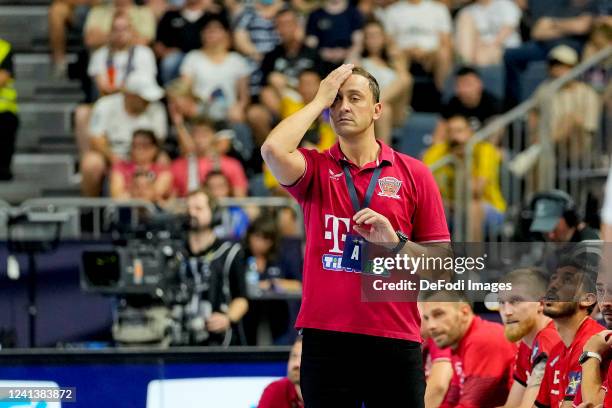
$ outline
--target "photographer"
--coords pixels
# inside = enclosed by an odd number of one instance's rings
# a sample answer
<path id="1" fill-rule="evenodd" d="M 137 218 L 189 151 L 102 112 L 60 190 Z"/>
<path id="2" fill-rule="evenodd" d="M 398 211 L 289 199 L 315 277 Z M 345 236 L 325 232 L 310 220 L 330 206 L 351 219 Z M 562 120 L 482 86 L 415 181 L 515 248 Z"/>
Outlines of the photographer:
<path id="1" fill-rule="evenodd" d="M 248 310 L 246 295 L 244 252 L 240 244 L 218 239 L 213 231 L 214 210 L 215 205 L 204 190 L 197 190 L 190 193 L 187 198 L 187 207 L 190 220 L 190 228 L 186 242 L 188 258 L 186 266 L 194 280 L 194 284 L 201 288 L 199 302 L 191 302 L 186 306 L 190 333 L 190 343 L 213 345 L 228 345 L 237 343 L 236 326 Z"/>

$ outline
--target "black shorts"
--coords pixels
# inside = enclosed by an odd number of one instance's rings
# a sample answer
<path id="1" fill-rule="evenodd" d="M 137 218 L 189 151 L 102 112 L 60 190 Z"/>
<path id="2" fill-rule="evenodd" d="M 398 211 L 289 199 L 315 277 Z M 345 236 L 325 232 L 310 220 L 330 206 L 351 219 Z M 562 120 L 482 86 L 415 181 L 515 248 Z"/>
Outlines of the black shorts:
<path id="1" fill-rule="evenodd" d="M 423 408 L 425 384 L 420 343 L 403 340 L 348 333 L 310 329 L 304 329 L 303 334 L 301 369 L 301 389 L 306 408 L 388 408 L 392 407 Z"/>

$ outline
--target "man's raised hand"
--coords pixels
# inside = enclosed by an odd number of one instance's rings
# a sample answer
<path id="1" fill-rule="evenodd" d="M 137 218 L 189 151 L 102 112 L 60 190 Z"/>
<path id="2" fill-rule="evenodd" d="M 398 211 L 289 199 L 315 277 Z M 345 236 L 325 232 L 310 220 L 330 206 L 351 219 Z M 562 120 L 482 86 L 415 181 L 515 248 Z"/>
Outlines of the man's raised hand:
<path id="1" fill-rule="evenodd" d="M 350 76 L 352 74 L 353 64 L 344 64 L 334 70 L 325 78 L 321 82 L 317 93 L 315 99 L 323 103 L 326 107 L 330 107 L 333 103 L 335 99 L 339 89 L 342 85 Z"/>

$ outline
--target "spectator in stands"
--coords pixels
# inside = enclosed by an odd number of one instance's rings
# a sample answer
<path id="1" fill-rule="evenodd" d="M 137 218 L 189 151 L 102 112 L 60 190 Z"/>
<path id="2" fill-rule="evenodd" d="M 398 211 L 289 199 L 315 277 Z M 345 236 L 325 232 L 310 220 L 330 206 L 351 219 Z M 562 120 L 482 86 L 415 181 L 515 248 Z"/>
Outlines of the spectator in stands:
<path id="1" fill-rule="evenodd" d="M 128 76 L 133 75 L 142 76 L 148 78 L 152 81 L 156 81 L 157 67 L 154 54 L 148 46 L 135 44 L 134 32 L 127 13 L 118 13 L 113 17 L 112 30 L 109 36 L 109 43 L 97 49 L 90 59 L 87 73 L 95 86 L 95 93 L 99 96 L 103 96 L 118 92 L 122 89 Z M 80 155 L 88 149 L 88 126 L 91 118 L 92 104 L 80 104 L 75 111 L 75 133 Z"/>
<path id="2" fill-rule="evenodd" d="M 265 213 L 252 222 L 248 229 L 245 240 L 245 248 L 247 267 L 248 271 L 256 271 L 258 275 L 258 290 L 264 293 L 301 293 L 302 284 L 299 279 L 299 273 L 295 268 L 295 260 L 289 265 L 283 255 L 282 244 L 275 220 L 269 218 Z M 257 345 L 258 329 L 262 322 L 266 322 L 270 329 L 272 339 L 274 343 L 282 342 L 283 338 L 290 329 L 289 308 L 286 300 L 278 299 L 251 302 L 248 318 L 245 318 L 245 328 L 248 344 Z"/>
<path id="3" fill-rule="evenodd" d="M 0 181 L 12 180 L 13 176 L 11 169 L 12 158 L 14 153 L 17 131 L 19 126 L 19 122 L 17 100 L 17 94 L 14 85 L 14 80 L 13 51 L 10 43 L 0 38 Z"/>
<path id="4" fill-rule="evenodd" d="M 258 405 L 259 408 L 303 408 L 304 404 L 301 393 L 300 384 L 300 370 L 302 343 L 302 338 L 298 336 L 290 352 L 287 368 L 287 377 L 276 381 L 268 385 L 264 390 Z"/>
<path id="5" fill-rule="evenodd" d="M 65 77 L 67 72 L 66 50 L 67 36 L 67 32 L 68 28 L 72 28 L 77 31 L 81 32 L 85 23 L 86 17 L 90 7 L 97 5 L 102 0 L 53 0 L 49 9 L 49 36 L 51 52 L 51 56 L 53 64 L 53 76 L 57 79 Z"/>
<path id="6" fill-rule="evenodd" d="M 506 71 L 505 90 L 506 88 L 505 100 L 510 108 L 521 101 L 521 96 L 526 97 L 528 95 L 521 95 L 521 85 L 520 76 L 526 70 L 529 63 L 536 61 L 545 61 L 551 49 L 560 44 L 566 44 L 577 50 L 581 50 L 592 27 L 594 14 L 598 11 L 596 7 L 598 0 L 584 0 L 580 1 L 570 0 L 529 0 L 528 9 L 534 21 L 531 31 L 530 39 L 519 47 L 507 49 L 504 54 L 504 63 Z"/>
<path id="7" fill-rule="evenodd" d="M 358 10 L 347 0 L 325 0 L 320 8 L 316 9 L 309 15 L 306 27 L 306 44 L 319 50 L 319 54 L 325 65 L 323 75 L 353 56 L 358 54 L 361 48 L 363 19 Z"/>
<path id="8" fill-rule="evenodd" d="M 457 18 L 456 41 L 456 50 L 462 63 L 479 66 L 496 65 L 501 64 L 504 49 L 517 47 L 522 43 L 518 30 L 521 17 L 521 9 L 511 0 L 478 0 L 460 11 Z"/>
<path id="9" fill-rule="evenodd" d="M 214 120 L 228 120 L 234 123 L 245 122 L 245 110 L 249 102 L 248 78 L 250 70 L 246 61 L 240 54 L 230 51 L 231 43 L 231 36 L 228 23 L 225 19 L 217 17 L 211 17 L 203 27 L 201 32 L 202 48 L 198 50 L 193 50 L 187 54 L 180 68 L 182 82 L 186 83 L 194 95 L 196 99 L 187 99 L 177 105 L 180 112 L 187 118 L 205 115 Z"/>
<path id="10" fill-rule="evenodd" d="M 88 49 L 94 50 L 108 43 L 112 27 L 113 18 L 118 13 L 126 13 L 129 17 L 133 28 L 135 32 L 134 44 L 150 45 L 155 37 L 156 23 L 155 17 L 151 9 L 146 6 L 137 6 L 133 0 L 112 0 L 112 2 L 101 4 L 92 8 L 85 23 L 84 32 L 84 41 Z"/>
<path id="11" fill-rule="evenodd" d="M 580 362 L 582 369 L 582 380 L 580 386 L 581 392 L 578 392 L 574 401 L 574 407 L 584 402 L 596 405 L 603 403 L 612 381 L 612 372 L 608 370 L 612 359 L 612 339 L 609 338 L 612 333 L 612 264 L 610 260 L 611 248 L 603 246 L 604 255 L 597 278 L 596 287 L 598 306 L 607 329 L 594 335 L 584 344 Z"/>
<path id="12" fill-rule="evenodd" d="M 161 151 L 158 140 L 152 130 L 139 129 L 134 132 L 131 147 L 129 160 L 122 160 L 112 165 L 110 180 L 110 196 L 116 199 L 145 198 L 155 202 L 161 202 L 169 197 L 172 185 L 172 176 L 167 166 L 156 162 Z"/>
<path id="13" fill-rule="evenodd" d="M 423 319 L 421 321 L 421 329 L 423 360 L 426 385 L 424 400 L 425 404 L 425 408 L 437 408 L 457 399 L 455 393 L 459 392 L 459 385 L 458 381 L 459 377 L 455 375 L 451 360 L 452 356 L 451 349 L 438 347 L 435 342 L 430 336 Z"/>
<path id="14" fill-rule="evenodd" d="M 546 118 L 552 142 L 564 149 L 566 156 L 577 158 L 582 154 L 591 152 L 592 139 L 599 126 L 601 116 L 602 104 L 601 98 L 591 86 L 579 80 L 571 80 L 558 91 L 551 95 L 548 91 L 553 81 L 566 75 L 578 64 L 578 53 L 572 48 L 562 44 L 552 49 L 548 55 L 549 78 L 542 83 L 536 90 L 534 96 L 540 106 L 546 105 L 550 116 Z M 537 110 L 531 113 L 529 125 L 531 129 L 530 134 L 535 135 L 532 144 L 538 140 L 539 121 L 541 112 Z"/>
<path id="15" fill-rule="evenodd" d="M 248 59 L 251 70 L 250 83 L 251 96 L 258 96 L 260 91 L 260 87 L 262 80 L 262 72 L 260 68 L 264 55 L 272 51 L 279 44 L 279 37 L 275 27 L 274 17 L 283 6 L 283 0 L 255 0 L 252 5 L 247 5 L 238 16 L 235 23 L 233 36 L 235 49 L 241 53 Z"/>
<path id="16" fill-rule="evenodd" d="M 486 235 L 495 235 L 503 222 L 506 203 L 501 192 L 499 173 L 501 161 L 501 154 L 494 145 L 487 141 L 483 141 L 476 144 L 473 151 L 472 183 L 471 202 L 466 210 L 471 212 L 471 218 L 472 222 L 470 228 L 471 240 L 479 241 Z M 474 134 L 465 116 L 456 115 L 448 118 L 448 141 L 434 144 L 424 152 L 423 160 L 427 165 L 431 165 L 448 155 L 453 155 L 460 161 L 465 160 L 464 151 L 466 144 Z M 455 168 L 449 164 L 433 172 L 446 205 L 451 214 L 456 210 L 454 201 L 456 193 L 454 189 L 455 183 Z"/>
<path id="17" fill-rule="evenodd" d="M 534 197 L 533 205 L 534 215 L 530 228 L 530 232 L 542 233 L 545 239 L 551 242 L 559 244 L 570 243 L 575 243 L 593 240 L 600 240 L 597 231 L 589 227 L 581 220 L 575 204 L 572 198 L 566 193 L 560 190 L 553 190 L 540 193 Z"/>
<path id="18" fill-rule="evenodd" d="M 190 322 L 192 344 L 221 345 L 240 344 L 236 328 L 249 308 L 246 292 L 244 252 L 240 244 L 222 240 L 216 237 L 212 225 L 216 205 L 203 190 L 195 190 L 188 195 L 187 200 L 188 214 L 191 220 L 187 243 L 188 260 L 185 265 L 189 270 L 188 276 L 196 276 L 203 280 L 202 290 L 185 310 L 186 317 Z"/>
<path id="19" fill-rule="evenodd" d="M 450 13 L 445 6 L 435 1 L 417 0 L 400 0 L 388 7 L 384 21 L 387 33 L 396 43 L 400 50 L 406 54 L 409 67 L 413 64 L 420 65 L 426 73 L 432 74 L 437 88 L 442 91 L 446 79 L 452 68 L 453 50 L 451 36 L 452 25 Z"/>
<path id="20" fill-rule="evenodd" d="M 612 15 L 604 15 L 596 18 L 594 24 L 591 34 L 587 43 L 584 48 L 582 56 L 582 60 L 587 60 L 600 51 L 609 46 L 612 42 Z"/>
<path id="21" fill-rule="evenodd" d="M 109 35 L 109 44 L 99 48 L 93 53 L 89 63 L 88 74 L 94 81 L 101 96 L 108 95 L 120 91 L 129 75 L 144 76 L 154 81 L 157 74 L 157 68 L 154 54 L 148 46 L 139 45 L 134 42 L 134 32 L 127 14 L 116 14 L 113 18 L 112 29 Z"/>
<path id="22" fill-rule="evenodd" d="M 579 389 L 582 375 L 579 359 L 585 344 L 589 338 L 605 328 L 590 317 L 596 303 L 595 286 L 597 266 L 576 258 L 567 257 L 562 260 L 549 282 L 547 293 L 544 303 L 544 314 L 552 318 L 562 341 L 551 350 L 535 405 L 547 407 L 571 407 Z"/>
<path id="23" fill-rule="evenodd" d="M 221 14 L 221 18 L 227 18 L 225 10 L 209 0 L 186 0 L 182 8 L 177 10 L 168 10 L 158 23 L 154 50 L 160 61 L 160 78 L 164 86 L 179 76 L 179 68 L 186 54 L 191 51 L 202 47 L 200 34 L 204 25 L 213 16 Z"/>
<path id="24" fill-rule="evenodd" d="M 274 114 L 283 120 L 301 109 L 313 100 L 317 93 L 321 78 L 317 71 L 309 70 L 304 70 L 299 74 L 298 93 L 285 91 L 281 101 L 280 110 Z M 330 148 L 336 142 L 336 136 L 331 124 L 328 110 L 325 110 L 319 118 L 306 133 L 300 144 L 301 147 L 314 148 L 322 152 Z M 264 167 L 264 183 L 267 188 L 276 194 L 282 195 L 286 195 L 285 190 L 280 186 L 267 167 Z"/>
<path id="25" fill-rule="evenodd" d="M 359 0 L 357 3 L 357 7 L 361 14 L 365 20 L 370 20 L 375 19 L 384 22 L 386 14 L 388 7 L 397 0 Z"/>
<path id="26" fill-rule="evenodd" d="M 500 406 L 505 402 L 510 386 L 513 366 L 517 350 L 515 345 L 505 339 L 502 325 L 484 320 L 473 313 L 472 307 L 465 295 L 459 292 L 437 291 L 426 294 L 422 304 L 424 324 L 438 347 L 442 348 L 450 347 L 455 372 L 459 378 L 460 392 L 457 399 L 448 403 L 448 407 L 470 407 L 491 408 Z M 486 361 L 483 361 L 483 356 L 487 356 Z"/>
<path id="27" fill-rule="evenodd" d="M 442 119 L 438 121 L 434 134 L 433 142 L 435 143 L 444 141 L 448 132 L 448 119 L 455 115 L 461 115 L 467 117 L 471 127 L 474 131 L 478 131 L 485 123 L 496 115 L 501 113 L 502 107 L 502 103 L 500 100 L 485 89 L 481 78 L 477 70 L 469 66 L 463 66 L 457 70 L 454 88 L 454 94 L 450 100 L 444 104 L 441 110 Z"/>
<path id="28" fill-rule="evenodd" d="M 231 197 L 243 197 L 247 195 L 248 183 L 242 165 L 236 159 L 220 154 L 216 146 L 216 128 L 214 122 L 204 116 L 193 120 L 190 131 L 186 128 L 183 118 L 179 111 L 171 106 L 170 110 L 173 123 L 178 132 L 179 144 L 182 156 L 173 162 L 171 168 L 173 179 L 174 191 L 179 197 L 183 197 L 193 190 L 199 188 L 209 173 L 214 170 L 219 170 L 226 176 L 230 183 Z"/>
<path id="29" fill-rule="evenodd" d="M 244 238 L 250 222 L 249 217 L 245 211 L 239 206 L 228 206 L 218 210 L 218 224 L 214 227 L 216 235 L 222 239 L 228 239 L 236 241 Z M 206 190 L 214 200 L 218 201 L 227 198 L 233 197 L 229 177 L 220 170 L 212 170 L 207 175 L 203 185 Z"/>
<path id="30" fill-rule="evenodd" d="M 280 44 L 270 52 L 265 55 L 261 63 L 262 79 L 262 87 L 258 104 L 251 104 L 247 112 L 247 119 L 257 145 L 261 145 L 271 130 L 273 123 L 273 117 L 277 118 L 279 114 L 282 96 L 289 90 L 297 91 L 298 83 L 298 76 L 302 70 L 315 70 L 320 67 L 321 62 L 316 50 L 305 45 L 303 37 L 303 28 L 300 23 L 297 13 L 293 9 L 286 8 L 280 10 L 275 17 L 275 26 L 280 38 Z"/>
<path id="31" fill-rule="evenodd" d="M 398 127 L 404 124 L 407 114 L 407 110 L 410 103 L 412 87 L 412 78 L 407 68 L 405 55 L 397 50 L 387 39 L 382 24 L 376 20 L 369 20 L 364 27 L 363 51 L 360 56 L 352 61 L 356 65 L 360 65 L 375 77 L 381 90 L 380 99 L 385 108 L 382 115 L 375 123 L 376 137 L 387 144 L 391 144 L 391 134 L 394 127 Z"/>
<path id="32" fill-rule="evenodd" d="M 534 268 L 516 269 L 505 276 L 500 282 L 511 284 L 512 290 L 500 292 L 498 300 L 506 337 L 510 342 L 519 342 L 519 348 L 514 371 L 514 380 L 507 400 L 503 408 L 532 407 L 537 396 L 551 349 L 561 340 L 552 320 L 543 314 L 543 304 L 540 300 L 546 295 L 548 283 L 540 271 Z"/>
<path id="33" fill-rule="evenodd" d="M 126 82 L 123 92 L 117 93 L 100 98 L 94 106 L 89 128 L 89 149 L 81 158 L 82 194 L 89 197 L 99 196 L 102 186 L 102 182 L 109 166 L 127 158 L 129 153 L 133 132 L 138 129 L 151 129 L 158 140 L 165 140 L 167 133 L 167 121 L 165 109 L 159 101 L 165 92 L 152 80 L 139 76 L 130 76 Z"/>

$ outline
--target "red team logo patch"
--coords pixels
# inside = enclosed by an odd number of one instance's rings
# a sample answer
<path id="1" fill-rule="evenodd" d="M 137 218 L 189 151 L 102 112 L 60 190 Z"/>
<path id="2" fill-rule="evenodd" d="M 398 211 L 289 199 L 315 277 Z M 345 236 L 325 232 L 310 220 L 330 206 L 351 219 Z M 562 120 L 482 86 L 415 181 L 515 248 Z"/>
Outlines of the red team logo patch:
<path id="1" fill-rule="evenodd" d="M 401 197 L 397 194 L 403 182 L 393 177 L 385 177 L 378 180 L 378 183 L 380 190 L 378 193 L 379 196 L 392 198 L 398 199 Z"/>

